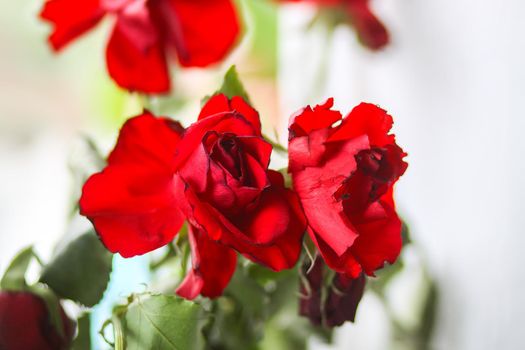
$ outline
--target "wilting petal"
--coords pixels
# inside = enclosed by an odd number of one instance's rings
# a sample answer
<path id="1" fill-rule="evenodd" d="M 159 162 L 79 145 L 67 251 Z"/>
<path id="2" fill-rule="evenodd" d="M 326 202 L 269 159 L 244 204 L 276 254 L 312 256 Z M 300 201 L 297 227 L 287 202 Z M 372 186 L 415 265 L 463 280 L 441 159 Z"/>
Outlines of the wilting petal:
<path id="1" fill-rule="evenodd" d="M 169 0 L 169 5 L 161 9 L 166 28 L 167 39 L 176 49 L 181 65 L 191 67 L 203 67 L 220 61 L 229 53 L 237 40 L 240 33 L 240 27 L 236 11 L 233 2 L 229 0 Z"/>
<path id="2" fill-rule="evenodd" d="M 170 87 L 169 73 L 162 45 L 158 40 L 152 45 L 146 49 L 142 49 L 132 41 L 125 32 L 117 20 L 117 23 L 109 41 L 106 52 L 106 57 L 108 72 L 118 85 L 131 91 L 139 91 L 149 93 L 160 93 L 169 91 Z"/>
<path id="3" fill-rule="evenodd" d="M 100 0 L 84 0 L 80 1 L 62 0 L 48 0 L 45 4 L 40 14 L 41 18 L 50 22 L 54 25 L 53 31 L 49 38 L 49 40 L 54 50 L 59 50 L 71 41 L 84 33 L 96 25 L 101 19 L 104 16 L 105 12 L 101 6 Z"/>
<path id="4" fill-rule="evenodd" d="M 208 238 L 205 233 L 201 232 L 196 228 L 190 225 L 189 234 L 192 256 L 192 268 L 188 273 L 186 277 L 177 290 L 177 294 L 187 299 L 193 300 L 199 294 L 212 298 L 220 296 L 232 277 L 236 267 L 237 255 L 232 249 L 215 242 Z"/>

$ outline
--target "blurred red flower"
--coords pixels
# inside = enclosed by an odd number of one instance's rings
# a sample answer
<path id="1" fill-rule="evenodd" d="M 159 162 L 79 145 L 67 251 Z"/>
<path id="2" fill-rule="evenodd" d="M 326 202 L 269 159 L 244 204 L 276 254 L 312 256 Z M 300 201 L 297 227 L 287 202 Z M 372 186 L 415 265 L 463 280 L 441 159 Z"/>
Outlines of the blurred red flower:
<path id="1" fill-rule="evenodd" d="M 344 119 L 339 111 L 332 110 L 333 99 L 313 108 L 307 107 L 296 114 L 290 122 L 289 167 L 295 190 L 299 196 L 308 222 L 308 232 L 329 267 L 351 278 L 357 278 L 362 272 L 371 275 L 386 262 L 393 263 L 399 255 L 401 247 L 401 222 L 396 213 L 392 196 L 394 183 L 405 171 L 408 165 L 402 160 L 406 155 L 396 143 L 394 135 L 388 134 L 393 122 L 391 117 L 385 111 L 374 105 L 363 103 L 358 106 Z"/>
<path id="2" fill-rule="evenodd" d="M 129 90 L 147 93 L 162 93 L 170 90 L 170 81 L 167 60 L 170 52 L 175 52 L 181 65 L 187 67 L 204 67 L 218 62 L 223 59 L 232 48 L 238 38 L 240 31 L 236 10 L 231 0 L 86 0 L 79 1 L 58 0 L 47 0 L 40 14 L 41 18 L 53 24 L 54 28 L 49 41 L 54 50 L 58 51 L 70 42 L 94 27 L 105 15 L 110 14 L 116 18 L 113 30 L 106 49 L 106 61 L 109 74 L 119 86 Z"/>
<path id="3" fill-rule="evenodd" d="M 343 10 L 347 15 L 349 21 L 355 29 L 362 44 L 373 50 L 378 50 L 386 46 L 389 42 L 389 33 L 384 25 L 376 16 L 370 8 L 370 0 L 282 0 L 280 1 L 293 2 L 306 2 L 315 3 L 322 7 L 333 8 L 337 11 Z"/>
<path id="4" fill-rule="evenodd" d="M 2 291 L 0 294 L 0 349 L 7 350 L 64 350 L 69 349 L 75 332 L 75 323 L 67 317 L 61 307 L 60 312 L 62 320 L 64 336 L 60 336 L 58 331 L 53 327 L 50 314 L 47 309 L 46 305 L 41 298 L 28 292 L 12 292 Z"/>
<path id="5" fill-rule="evenodd" d="M 92 221 L 102 241 L 110 251 L 129 257 L 148 252 L 169 243 L 177 233 L 186 218 L 190 224 L 189 236 L 192 252 L 192 268 L 177 292 L 190 300 L 200 294 L 211 297 L 220 295 L 232 276 L 236 265 L 236 250 L 250 259 L 277 271 L 292 267 L 298 259 L 306 223 L 296 195 L 285 187 L 282 174 L 268 169 L 272 146 L 262 138 L 259 114 L 239 96 L 229 99 L 221 93 L 211 98 L 203 108 L 198 121 L 185 130 L 177 122 L 155 117 L 147 112 L 126 122 L 121 131 L 117 145 L 109 157 L 107 167 L 101 172 L 92 176 L 84 186 L 80 205 L 81 213 Z"/>

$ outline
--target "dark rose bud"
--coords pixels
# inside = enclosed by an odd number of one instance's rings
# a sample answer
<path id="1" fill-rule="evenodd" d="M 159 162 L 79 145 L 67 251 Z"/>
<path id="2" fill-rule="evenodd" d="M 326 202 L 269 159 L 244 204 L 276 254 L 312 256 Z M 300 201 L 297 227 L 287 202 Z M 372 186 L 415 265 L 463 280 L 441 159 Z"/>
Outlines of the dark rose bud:
<path id="1" fill-rule="evenodd" d="M 36 295 L 26 292 L 0 292 L 0 349 L 5 350 L 57 350 L 68 349 L 74 334 L 75 328 L 74 322 L 67 317 L 62 308 L 60 309 L 63 326 L 63 331 L 64 337 L 61 337 L 52 324 L 50 315 L 43 300 Z"/>
<path id="2" fill-rule="evenodd" d="M 300 285 L 300 291 L 301 295 L 299 311 L 300 315 L 307 317 L 314 325 L 322 325 L 321 298 L 321 292 L 323 281 L 323 271 L 325 265 L 320 257 L 317 257 L 314 262 L 313 266 L 309 267 L 309 260 L 303 267 L 303 275 L 305 278 Z M 311 269 L 308 272 L 307 269 Z"/>
<path id="3" fill-rule="evenodd" d="M 357 309 L 363 295 L 366 280 L 364 274 L 361 274 L 358 278 L 354 279 L 349 278 L 341 274 L 337 274 L 334 280 L 325 305 L 326 325 L 330 327 L 340 326 L 346 321 L 354 322 Z"/>
<path id="4" fill-rule="evenodd" d="M 331 280 L 328 275 L 330 271 L 321 258 L 317 257 L 312 267 L 307 272 L 308 264 L 303 266 L 303 273 L 305 278 L 302 282 L 300 288 L 301 294 L 299 314 L 308 318 L 314 325 L 322 325 L 328 327 L 340 326 L 346 321 L 354 322 L 358 305 L 363 295 L 366 280 L 363 273 L 356 278 L 350 278 L 342 274 L 336 274 Z"/>

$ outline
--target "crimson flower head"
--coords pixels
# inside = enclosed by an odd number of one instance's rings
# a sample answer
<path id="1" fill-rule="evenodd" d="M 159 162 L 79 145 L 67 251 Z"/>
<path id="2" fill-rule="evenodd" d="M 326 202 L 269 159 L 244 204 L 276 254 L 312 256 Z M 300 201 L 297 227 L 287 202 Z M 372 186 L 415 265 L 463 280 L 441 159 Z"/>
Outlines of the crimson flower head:
<path id="1" fill-rule="evenodd" d="M 395 210 L 392 187 L 408 166 L 403 160 L 406 155 L 396 143 L 394 135 L 388 133 L 393 123 L 391 116 L 377 106 L 363 103 L 353 109 L 344 119 L 339 111 L 332 110 L 333 99 L 329 99 L 326 103 L 312 108 L 308 106 L 293 117 L 290 124 L 289 153 L 289 171 L 292 177 L 294 188 L 300 198 L 308 223 L 308 232 L 328 266 L 337 272 L 356 279 L 362 273 L 372 275 L 387 262 L 393 263 L 399 255 L 401 247 L 401 222 Z"/>
<path id="2" fill-rule="evenodd" d="M 50 315 L 43 300 L 39 297 L 28 292 L 1 291 L 0 294 L 0 349 L 11 350 L 64 350 L 69 349 L 75 332 L 75 325 L 73 321 L 68 318 L 60 306 L 60 312 L 63 328 L 61 336 L 55 327 L 53 326 Z"/>
<path id="3" fill-rule="evenodd" d="M 220 93 L 211 98 L 203 108 L 197 122 L 185 129 L 179 124 L 164 118 L 158 118 L 147 112 L 126 122 L 122 129 L 116 146 L 108 158 L 108 165 L 103 171 L 92 176 L 85 184 L 80 202 L 81 213 L 92 221 L 102 241 L 109 250 L 127 257 L 145 253 L 170 243 L 186 219 L 189 225 L 189 238 L 192 254 L 192 268 L 177 291 L 181 296 L 191 299 L 200 294 L 210 297 L 220 296 L 235 271 L 238 252 L 254 262 L 262 264 L 276 271 L 292 267 L 298 259 L 306 223 L 296 194 L 285 188 L 282 174 L 268 169 L 272 146 L 262 138 L 259 114 L 240 97 L 228 98 Z"/>
<path id="4" fill-rule="evenodd" d="M 109 74 L 118 85 L 128 90 L 149 93 L 162 93 L 170 90 L 170 81 L 167 61 L 170 54 L 175 53 L 180 64 L 185 67 L 204 67 L 218 62 L 223 59 L 232 48 L 238 38 L 240 31 L 239 21 L 232 0 L 83 0 L 79 1 L 61 0 L 47 0 L 40 14 L 41 18 L 53 24 L 53 31 L 48 39 L 54 51 L 58 51 L 69 43 L 95 26 L 104 16 L 109 15 L 115 19 L 113 30 L 106 49 L 106 61 Z"/>
<path id="5" fill-rule="evenodd" d="M 343 11 L 347 16 L 349 21 L 355 29 L 361 43 L 371 50 L 378 50 L 386 46 L 390 40 L 388 31 L 384 25 L 376 16 L 370 8 L 370 0 L 284 0 L 282 1 L 295 2 L 307 2 L 314 3 L 326 8 L 333 9 L 338 12 Z"/>

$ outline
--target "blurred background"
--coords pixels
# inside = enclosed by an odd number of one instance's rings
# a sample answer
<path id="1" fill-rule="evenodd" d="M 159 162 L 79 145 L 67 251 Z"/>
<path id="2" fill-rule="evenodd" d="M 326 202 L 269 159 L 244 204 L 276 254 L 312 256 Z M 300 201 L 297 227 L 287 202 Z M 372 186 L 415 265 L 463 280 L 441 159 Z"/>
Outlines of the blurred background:
<path id="1" fill-rule="evenodd" d="M 525 99 L 525 41 L 524 2 L 519 0 L 484 1 L 464 0 L 374 0 L 373 8 L 389 29 L 393 42 L 381 52 L 371 52 L 360 46 L 351 27 L 340 25 L 331 33 L 322 24 L 311 24 L 317 10 L 309 5 L 291 4 L 279 6 L 264 0 L 239 0 L 247 27 L 245 39 L 225 63 L 208 70 L 173 70 L 174 90 L 170 97 L 151 99 L 152 111 L 174 117 L 188 125 L 197 115 L 202 97 L 216 90 L 226 69 L 234 62 L 261 116 L 266 133 L 273 136 L 275 129 L 281 142 L 285 142 L 288 117 L 297 109 L 335 96 L 336 105 L 344 114 L 361 101 L 377 103 L 394 116 L 397 141 L 409 154 L 409 169 L 397 187 L 398 209 L 409 225 L 419 253 L 404 252 L 408 270 L 389 290 L 393 312 L 406 322 L 410 322 L 423 261 L 438 285 L 439 295 L 431 349 L 520 349 L 525 343 L 525 301 L 525 277 L 520 266 L 525 263 L 524 215 L 520 213 L 525 189 L 523 178 L 525 162 L 519 160 L 525 150 L 521 141 L 525 120 L 521 104 Z M 25 0 L 0 4 L 0 96 L 0 271 L 4 270 L 14 254 L 22 247 L 32 243 L 45 260 L 67 228 L 67 218 L 79 189 L 69 169 L 83 160 L 76 147 L 84 135 L 92 138 L 104 154 L 112 147 L 122 122 L 142 109 L 142 97 L 120 90 L 107 78 L 103 55 L 110 19 L 56 56 L 45 43 L 50 28 L 37 19 L 42 0 Z M 388 349 L 392 333 L 384 309 L 373 294 L 367 293 L 359 308 L 356 322 L 337 329 L 333 349 Z M 126 271 L 115 269 L 119 285 L 135 291 L 145 275 L 126 280 Z M 314 349 L 330 348 L 315 338 L 310 345 Z M 132 266 L 139 268 L 144 264 L 139 258 Z"/>

